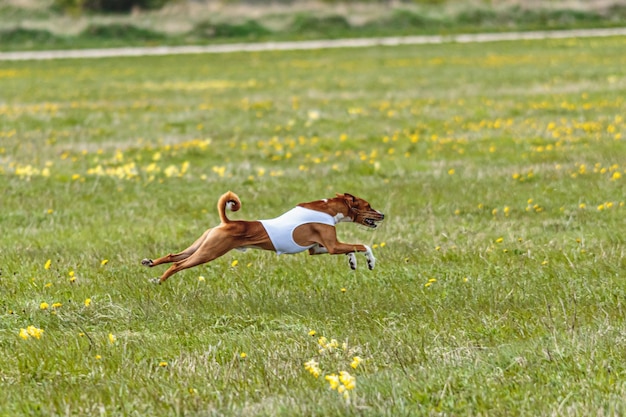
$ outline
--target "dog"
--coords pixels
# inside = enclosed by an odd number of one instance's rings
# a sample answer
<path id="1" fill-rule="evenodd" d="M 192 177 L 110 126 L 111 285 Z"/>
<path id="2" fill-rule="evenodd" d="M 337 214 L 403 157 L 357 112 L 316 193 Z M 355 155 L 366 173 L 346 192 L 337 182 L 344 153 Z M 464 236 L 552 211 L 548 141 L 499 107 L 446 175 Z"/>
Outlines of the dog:
<path id="1" fill-rule="evenodd" d="M 367 201 L 349 194 L 338 194 L 333 198 L 298 204 L 295 208 L 274 219 L 254 221 L 232 221 L 226 215 L 226 209 L 237 212 L 241 207 L 241 201 L 235 193 L 228 191 L 220 197 L 217 206 L 221 223 L 216 227 L 208 229 L 188 248 L 177 254 L 172 254 L 156 259 L 142 259 L 142 265 L 152 267 L 167 263 L 173 263 L 160 278 L 154 278 L 153 282 L 160 284 L 179 271 L 212 261 L 233 249 L 244 250 L 251 248 L 273 251 L 280 255 L 298 253 L 308 250 L 310 255 L 327 254 L 347 254 L 350 267 L 356 269 L 356 252 L 364 252 L 369 270 L 374 268 L 376 260 L 370 247 L 362 244 L 351 244 L 339 242 L 336 235 L 335 224 L 342 222 L 352 222 L 374 229 L 385 217 L 383 213 L 373 209 Z"/>

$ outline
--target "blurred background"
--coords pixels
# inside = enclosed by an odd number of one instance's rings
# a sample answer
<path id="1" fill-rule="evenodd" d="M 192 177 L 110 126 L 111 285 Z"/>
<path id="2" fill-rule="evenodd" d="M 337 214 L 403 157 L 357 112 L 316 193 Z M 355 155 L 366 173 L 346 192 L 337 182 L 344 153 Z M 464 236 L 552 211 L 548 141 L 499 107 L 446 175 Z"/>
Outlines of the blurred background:
<path id="1" fill-rule="evenodd" d="M 447 34 L 477 32 L 613 27 L 626 26 L 626 0 L 420 0 L 398 1 L 352 0 L 346 1 L 266 0 L 0 0 L 0 50 L 15 50 L 160 45 L 172 45 L 356 37 L 393 36 L 424 34 Z"/>

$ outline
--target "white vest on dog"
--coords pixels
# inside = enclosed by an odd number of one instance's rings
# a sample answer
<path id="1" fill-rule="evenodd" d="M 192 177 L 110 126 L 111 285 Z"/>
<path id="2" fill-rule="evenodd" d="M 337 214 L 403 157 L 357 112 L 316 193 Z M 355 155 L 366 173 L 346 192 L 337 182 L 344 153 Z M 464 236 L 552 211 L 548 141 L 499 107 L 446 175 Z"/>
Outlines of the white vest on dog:
<path id="1" fill-rule="evenodd" d="M 302 252 L 315 245 L 304 247 L 297 244 L 293 238 L 293 232 L 300 225 L 312 223 L 318 223 L 336 226 L 336 221 L 334 217 L 326 213 L 298 206 L 276 218 L 265 220 L 260 220 L 268 235 L 278 255 L 279 254 L 292 254 Z"/>

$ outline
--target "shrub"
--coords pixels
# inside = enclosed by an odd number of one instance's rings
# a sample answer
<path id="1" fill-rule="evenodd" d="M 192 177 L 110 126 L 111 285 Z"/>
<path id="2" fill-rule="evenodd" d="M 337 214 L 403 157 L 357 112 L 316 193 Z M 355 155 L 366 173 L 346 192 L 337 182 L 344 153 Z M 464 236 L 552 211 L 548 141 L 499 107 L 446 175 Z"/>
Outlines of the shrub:
<path id="1" fill-rule="evenodd" d="M 157 32 L 127 24 L 112 24 L 108 25 L 89 25 L 81 34 L 82 37 L 92 38 L 107 39 L 134 40 L 151 41 L 165 39 L 165 35 Z"/>
<path id="2" fill-rule="evenodd" d="M 53 42 L 57 39 L 55 35 L 46 30 L 32 29 L 18 28 L 0 31 L 0 43 L 5 44 L 19 43 L 20 44 L 27 43 L 40 44 Z"/>
<path id="3" fill-rule="evenodd" d="M 54 0 L 53 6 L 56 8 L 72 14 L 79 14 L 84 11 L 123 13 L 127 13 L 135 8 L 146 9 L 159 9 L 169 2 L 175 1 L 173 0 Z"/>
<path id="4" fill-rule="evenodd" d="M 501 23 L 503 15 L 498 15 L 494 10 L 486 9 L 473 9 L 460 12 L 456 17 L 457 22 L 462 24 L 477 25 L 492 25 L 497 23 Z"/>
<path id="5" fill-rule="evenodd" d="M 291 25 L 291 31 L 297 33 L 304 33 L 327 34 L 335 32 L 344 32 L 352 27 L 345 17 L 337 15 L 323 17 L 319 17 L 303 14 L 297 14 L 295 17 Z"/>
<path id="6" fill-rule="evenodd" d="M 543 9 L 537 10 L 532 10 L 528 9 L 523 11 L 520 15 L 517 20 L 518 23 L 530 23 L 548 27 L 574 24 L 577 23 L 594 23 L 602 20 L 602 17 L 596 13 L 591 11 L 569 10 L 547 10 Z"/>
<path id="7" fill-rule="evenodd" d="M 191 32 L 191 35 L 202 38 L 255 38 L 272 33 L 272 32 L 254 20 L 249 20 L 241 24 L 217 23 L 210 22 L 210 21 L 198 23 Z"/>
<path id="8" fill-rule="evenodd" d="M 441 26 L 441 21 L 436 19 L 421 15 L 408 10 L 398 9 L 399 10 L 394 10 L 391 16 L 374 21 L 368 24 L 367 27 L 386 28 L 390 28 L 393 30 L 403 30 L 421 28 L 432 28 Z"/>
<path id="9" fill-rule="evenodd" d="M 607 12 L 606 12 L 608 16 L 609 17 L 613 19 L 620 20 L 626 19 L 626 4 L 615 4 L 608 8 Z"/>

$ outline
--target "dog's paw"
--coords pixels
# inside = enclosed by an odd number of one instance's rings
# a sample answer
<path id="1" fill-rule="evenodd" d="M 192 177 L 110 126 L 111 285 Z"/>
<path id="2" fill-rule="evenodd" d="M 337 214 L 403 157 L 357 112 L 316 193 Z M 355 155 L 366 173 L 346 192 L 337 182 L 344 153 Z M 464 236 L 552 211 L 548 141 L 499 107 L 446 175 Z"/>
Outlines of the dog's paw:
<path id="1" fill-rule="evenodd" d="M 149 282 L 156 285 L 160 285 L 161 283 L 160 279 L 158 278 L 153 278 L 149 280 Z"/>
<path id="2" fill-rule="evenodd" d="M 141 260 L 141 264 L 148 267 L 152 267 L 153 265 L 153 260 L 151 259 L 146 259 L 148 258 Z"/>
<path id="3" fill-rule="evenodd" d="M 354 253 L 348 253 L 347 255 L 350 268 L 353 270 L 356 270 L 357 264 L 356 257 Z"/>
<path id="4" fill-rule="evenodd" d="M 367 261 L 367 263 L 369 270 L 373 270 L 375 266 L 376 260 L 373 254 L 373 253 L 369 247 L 366 247 L 367 250 L 365 254 Z"/>

